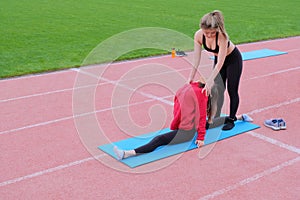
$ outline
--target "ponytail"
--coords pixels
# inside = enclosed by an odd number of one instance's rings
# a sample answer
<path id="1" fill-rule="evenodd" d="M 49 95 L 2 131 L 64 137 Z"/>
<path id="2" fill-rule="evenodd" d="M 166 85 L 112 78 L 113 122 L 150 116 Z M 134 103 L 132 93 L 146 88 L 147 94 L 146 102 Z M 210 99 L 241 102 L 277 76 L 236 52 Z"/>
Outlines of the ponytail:
<path id="1" fill-rule="evenodd" d="M 206 29 L 210 29 L 212 28 L 217 29 L 217 31 L 222 33 L 226 38 L 227 39 L 229 40 L 229 37 L 225 29 L 224 18 L 222 12 L 218 10 L 214 10 L 213 12 L 209 13 L 208 13 L 202 17 L 200 24 L 200 28 Z"/>

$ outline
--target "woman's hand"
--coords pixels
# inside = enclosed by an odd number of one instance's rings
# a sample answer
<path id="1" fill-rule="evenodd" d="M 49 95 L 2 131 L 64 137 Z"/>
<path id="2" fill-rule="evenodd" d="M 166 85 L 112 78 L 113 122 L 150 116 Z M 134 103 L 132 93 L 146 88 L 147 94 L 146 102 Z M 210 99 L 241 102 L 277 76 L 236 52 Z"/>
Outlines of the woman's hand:
<path id="1" fill-rule="evenodd" d="M 195 143 L 199 149 L 201 147 L 204 145 L 204 141 L 202 140 L 196 140 Z"/>
<path id="2" fill-rule="evenodd" d="M 208 79 L 205 84 L 205 86 L 202 90 L 202 92 L 206 92 L 206 96 L 209 96 L 211 93 L 211 88 L 213 87 L 214 83 L 214 81 L 210 79 Z"/>

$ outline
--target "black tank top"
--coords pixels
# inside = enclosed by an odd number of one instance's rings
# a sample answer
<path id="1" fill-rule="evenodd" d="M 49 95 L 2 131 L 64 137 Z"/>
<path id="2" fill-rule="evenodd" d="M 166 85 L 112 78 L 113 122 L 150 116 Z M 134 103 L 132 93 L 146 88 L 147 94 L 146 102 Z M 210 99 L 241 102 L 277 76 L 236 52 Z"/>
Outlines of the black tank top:
<path id="1" fill-rule="evenodd" d="M 214 50 L 207 47 L 206 44 L 206 39 L 203 33 L 203 41 L 202 41 L 204 49 L 210 52 L 217 53 L 219 52 L 218 37 L 218 33 L 220 32 L 216 32 L 216 46 Z M 229 47 L 230 43 L 230 41 L 228 41 L 228 44 L 227 49 Z"/>

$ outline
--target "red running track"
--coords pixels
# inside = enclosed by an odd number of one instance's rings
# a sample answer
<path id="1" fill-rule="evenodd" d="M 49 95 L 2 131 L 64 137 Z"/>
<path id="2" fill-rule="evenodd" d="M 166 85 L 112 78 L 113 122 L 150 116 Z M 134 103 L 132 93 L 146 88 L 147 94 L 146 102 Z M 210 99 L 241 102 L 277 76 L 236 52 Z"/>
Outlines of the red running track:
<path id="1" fill-rule="evenodd" d="M 288 52 L 283 55 L 245 61 L 240 88 L 241 103 L 238 113 L 248 113 L 261 128 L 217 143 L 199 150 L 189 151 L 176 158 L 173 157 L 132 169 L 122 165 L 96 148 L 106 142 L 105 138 L 113 141 L 151 131 L 168 126 L 172 116 L 172 102 L 174 90 L 183 83 L 181 77 L 187 77 L 190 71 L 189 61 L 193 57 L 191 52 L 187 58 L 177 58 L 173 59 L 169 56 L 156 57 L 118 63 L 113 64 L 106 68 L 102 66 L 94 66 L 43 74 L 0 80 L 0 139 L 1 152 L 0 191 L 0 199 L 181 199 L 299 199 L 300 187 L 299 172 L 300 162 L 299 118 L 300 102 L 300 67 L 299 52 L 300 36 L 282 39 L 239 45 L 239 49 L 243 52 L 265 48 Z M 273 117 L 283 117 L 287 122 L 287 130 L 277 131 L 264 127 L 263 121 Z M 211 68 L 206 66 L 201 69 L 204 73 Z M 106 138 L 99 134 L 99 127 Z M 144 70 L 150 66 L 151 72 Z M 126 117 L 126 110 L 131 114 Z M 199 159 L 199 154 L 204 157 Z M 119 99 L 127 101 L 115 101 Z"/>

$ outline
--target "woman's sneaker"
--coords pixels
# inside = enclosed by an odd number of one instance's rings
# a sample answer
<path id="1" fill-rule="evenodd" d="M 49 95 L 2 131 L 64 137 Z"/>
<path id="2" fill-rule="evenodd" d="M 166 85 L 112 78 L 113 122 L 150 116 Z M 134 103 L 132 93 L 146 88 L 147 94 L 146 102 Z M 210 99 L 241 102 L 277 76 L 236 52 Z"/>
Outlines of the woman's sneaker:
<path id="1" fill-rule="evenodd" d="M 277 131 L 278 130 L 280 130 L 279 120 L 277 119 L 271 119 L 269 120 L 265 120 L 264 124 L 265 126 Z"/>
<path id="2" fill-rule="evenodd" d="M 233 129 L 235 125 L 234 122 L 235 121 L 237 120 L 236 117 L 233 119 L 232 119 L 228 117 L 226 117 L 225 120 L 224 127 L 223 125 L 222 130 L 227 131 L 232 129 L 232 127 Z"/>
<path id="3" fill-rule="evenodd" d="M 246 122 L 253 122 L 253 120 L 250 116 L 246 114 L 242 114 L 242 120 Z"/>

